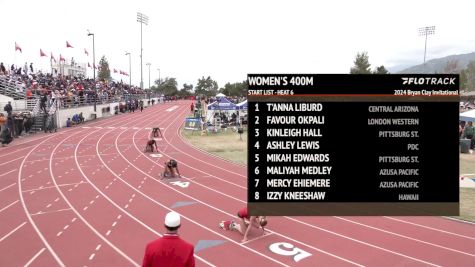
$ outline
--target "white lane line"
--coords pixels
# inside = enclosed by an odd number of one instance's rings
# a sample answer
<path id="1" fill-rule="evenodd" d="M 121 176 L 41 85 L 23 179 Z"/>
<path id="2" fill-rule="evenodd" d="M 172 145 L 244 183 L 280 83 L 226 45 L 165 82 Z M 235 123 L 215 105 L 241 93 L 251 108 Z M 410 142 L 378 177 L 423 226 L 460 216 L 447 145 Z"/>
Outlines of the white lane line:
<path id="1" fill-rule="evenodd" d="M 182 217 L 201 227 L 222 237 L 238 245 L 259 255 L 270 260 L 282 265 L 282 263 L 275 259 L 259 252 L 249 247 L 241 245 L 241 244 L 199 223 L 189 218 L 182 214 L 181 215 Z M 289 240 L 325 254 L 341 260 L 354 265 L 361 266 L 362 265 L 352 261 L 331 253 L 297 240 L 291 238 L 273 231 L 270 232 Z M 236 216 L 195 198 L 176 189 L 158 180 L 151 176 L 149 176 L 151 179 L 156 181 L 166 187 L 180 194 L 188 197 L 210 208 L 232 217 Z M 161 203 L 153 199 L 139 191 L 138 192 L 150 201 L 171 211 L 171 209 L 165 206 Z M 118 150 L 119 155 L 126 161 L 129 160 Z M 128 186 L 135 190 L 127 181 L 121 180 Z M 136 150 L 141 151 L 137 146 L 134 140 L 134 143 Z M 146 175 L 141 169 L 135 166 L 136 169 Z M 109 169 L 110 172 L 113 173 L 113 171 Z M 116 140 L 116 146 L 117 144 L 117 138 Z M 194 168 L 188 165 L 190 168 Z M 206 172 L 200 171 L 204 173 Z"/>
<path id="2" fill-rule="evenodd" d="M 129 203 L 133 201 L 133 198 L 130 198 L 128 202 L 129 202 Z"/>
<path id="3" fill-rule="evenodd" d="M 106 236 L 110 236 L 109 235 L 111 232 L 111 230 L 108 230 L 106 234 Z"/>
<path id="4" fill-rule="evenodd" d="M 91 205 L 94 203 L 94 200 L 93 200 L 88 203 Z"/>
<path id="5" fill-rule="evenodd" d="M 40 215 L 53 213 L 57 212 L 66 211 L 72 210 L 68 208 L 64 209 L 62 209 L 50 211 L 45 212 L 41 211 L 38 212 L 33 214 L 30 214 L 31 216 Z"/>
<path id="6" fill-rule="evenodd" d="M 98 199 L 99 197 L 99 195 L 95 195 L 97 196 L 94 198 Z"/>
<path id="7" fill-rule="evenodd" d="M 69 226 L 69 225 L 67 225 L 62 229 L 65 230 L 70 227 Z"/>
<path id="8" fill-rule="evenodd" d="M 71 223 L 74 223 L 77 219 L 75 216 L 71 221 Z"/>
<path id="9" fill-rule="evenodd" d="M 11 170 L 0 175 L 0 177 L 4 176 L 8 174 L 17 170 L 18 169 L 15 169 Z"/>
<path id="10" fill-rule="evenodd" d="M 37 257 L 38 257 L 44 252 L 45 248 L 43 248 L 35 254 L 24 266 L 24 267 L 28 267 L 32 262 L 33 264 L 34 259 L 35 261 Z"/>
<path id="11" fill-rule="evenodd" d="M 388 249 L 369 243 L 340 234 L 311 224 L 291 218 L 292 217 L 285 217 L 288 219 L 296 222 L 310 227 L 316 229 L 338 236 L 342 238 L 346 239 L 365 245 L 396 255 L 406 258 L 429 265 L 434 266 L 439 266 L 432 263 L 421 260 L 401 253 L 396 252 L 392 250 Z"/>
<path id="12" fill-rule="evenodd" d="M 8 233 L 0 239 L 0 243 L 11 235 L 26 224 L 26 222 L 24 222 L 18 226 L 14 229 Z"/>
<path id="13" fill-rule="evenodd" d="M 59 198 L 57 198 L 53 201 L 55 202 L 59 201 Z"/>
<path id="14" fill-rule="evenodd" d="M 6 162 L 0 164 L 0 166 L 3 165 L 7 164 L 11 162 L 15 162 L 14 161 L 24 158 L 22 157 L 24 156 L 17 158 L 13 160 Z"/>
<path id="15" fill-rule="evenodd" d="M 119 215 L 118 214 L 117 219 L 119 219 L 123 216 L 121 215 Z"/>
<path id="16" fill-rule="evenodd" d="M 0 191 L 1 193 L 4 189 L 5 190 L 17 184 L 15 183 L 14 183 L 10 185 L 6 187 L 5 187 L 2 189 Z"/>
<path id="17" fill-rule="evenodd" d="M 92 226 L 72 205 L 67 198 L 66 198 L 61 190 L 58 190 L 58 193 L 62 196 L 64 200 L 71 208 L 75 213 L 83 222 L 85 224 L 101 239 L 106 243 L 113 249 L 133 265 L 136 266 L 140 266 L 140 265 L 118 248 Z M 81 168 L 79 164 L 77 156 L 78 148 L 80 146 L 76 146 L 74 153 L 76 166 L 77 166 L 79 171 L 80 171 L 82 176 L 89 182 L 89 180 L 86 175 Z M 100 190 L 94 185 L 90 183 L 89 183 L 91 186 L 95 188 L 98 192 L 102 194 Z M 54 183 L 56 184 L 56 181 L 52 172 L 50 171 L 51 176 Z M 79 144 L 90 135 L 87 135 L 78 142 Z M 51 161 L 50 159 L 50 163 L 51 165 Z M 97 147 L 97 142 L 96 145 Z"/>
<path id="18" fill-rule="evenodd" d="M 436 265 L 428 262 L 425 262 L 421 260 L 414 258 L 409 257 L 410 258 L 417 261 L 424 262 L 425 264 L 434 265 Z M 137 150 L 140 152 L 140 150 L 137 146 L 134 140 L 134 144 Z M 404 257 L 405 256 L 407 257 L 407 256 L 402 254 L 397 254 Z M 195 169 L 194 168 L 190 166 L 185 164 L 187 166 L 193 169 Z M 199 171 L 203 173 L 208 174 L 208 173 L 198 170 Z M 170 188 L 180 193 L 182 193 L 172 188 Z M 297 220 L 294 221 L 302 223 L 304 223 Z M 302 244 L 304 245 L 308 247 L 310 246 L 306 244 Z M 390 253 L 394 253 L 393 251 L 389 251 Z M 120 155 L 126 160 L 128 160 L 124 158 L 123 155 Z M 355 240 L 356 241 L 362 242 L 363 241 Z M 212 177 L 215 177 L 219 179 L 219 178 L 215 176 Z M 284 217 L 290 219 L 292 218 Z M 278 234 L 279 235 L 283 236 L 284 235 Z M 368 244 L 366 245 L 370 245 L 372 244 Z M 325 229 L 320 229 L 323 230 Z M 301 242 L 296 242 L 299 243 Z M 185 193 L 184 195 L 186 195 Z M 198 202 L 200 202 L 199 200 Z M 207 206 L 209 206 L 208 204 Z M 347 238 L 346 236 L 345 238 Z M 375 245 L 374 247 L 376 247 Z M 120 154 L 120 151 L 119 152 Z"/>
<path id="19" fill-rule="evenodd" d="M 469 239 L 475 240 L 475 237 L 471 237 L 455 233 L 439 229 L 423 225 L 407 221 L 391 217 L 383 216 L 385 218 L 396 221 L 408 224 L 413 225 L 424 228 L 440 232 L 444 233 L 461 237 Z"/>
<path id="20" fill-rule="evenodd" d="M 48 208 L 52 206 L 52 204 L 51 203 L 47 205 L 46 208 Z"/>
<path id="21" fill-rule="evenodd" d="M 16 201 L 15 201 L 7 206 L 1 209 L 0 212 L 0 213 L 7 209 L 18 202 L 20 201 L 18 200 Z"/>
<path id="22" fill-rule="evenodd" d="M 114 228 L 117 223 L 117 221 L 116 221 L 112 224 L 112 228 L 113 226 Z"/>
<path id="23" fill-rule="evenodd" d="M 89 260 L 92 260 L 94 258 L 95 254 L 96 253 L 94 253 L 90 255 Z"/>
<path id="24" fill-rule="evenodd" d="M 61 231 L 59 232 L 58 232 L 56 236 L 58 237 L 64 232 Z"/>
<path id="25" fill-rule="evenodd" d="M 403 238 L 413 241 L 436 247 L 458 253 L 470 256 L 475 257 L 475 254 L 473 254 L 466 252 L 446 247 L 429 242 L 421 240 L 407 236 L 382 229 L 375 227 L 367 225 L 366 224 L 350 220 L 340 217 L 336 216 L 335 218 L 349 222 L 358 225 L 374 230 L 382 232 L 388 234 Z"/>
<path id="26" fill-rule="evenodd" d="M 88 206 L 85 206 L 83 209 L 83 211 L 87 210 L 88 208 Z"/>
<path id="27" fill-rule="evenodd" d="M 98 251 L 101 247 L 103 245 L 99 244 L 96 248 L 95 250 Z"/>
<path id="28" fill-rule="evenodd" d="M 127 203 L 124 208 L 127 209 L 129 205 Z"/>
<path id="29" fill-rule="evenodd" d="M 247 244 L 253 241 L 255 241 L 261 239 L 265 237 L 267 237 L 273 234 L 272 232 L 267 232 L 267 230 L 265 235 L 262 235 L 257 237 L 241 243 L 243 244 Z"/>

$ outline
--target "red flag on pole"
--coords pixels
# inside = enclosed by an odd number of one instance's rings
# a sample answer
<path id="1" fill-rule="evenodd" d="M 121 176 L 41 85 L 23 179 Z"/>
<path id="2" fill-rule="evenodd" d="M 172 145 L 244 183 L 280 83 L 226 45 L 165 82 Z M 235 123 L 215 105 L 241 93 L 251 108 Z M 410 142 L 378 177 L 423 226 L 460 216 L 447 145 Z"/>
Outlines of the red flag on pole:
<path id="1" fill-rule="evenodd" d="M 91 68 L 91 66 L 88 61 L 88 67 Z"/>
<path id="2" fill-rule="evenodd" d="M 53 60 L 56 64 L 56 60 L 52 54 L 52 51 L 51 54 L 51 60 Z"/>
<path id="3" fill-rule="evenodd" d="M 19 50 L 22 54 L 22 50 L 20 46 L 15 42 L 15 51 Z"/>
<path id="4" fill-rule="evenodd" d="M 65 60 L 60 53 L 60 61 L 65 61 Z"/>
<path id="5" fill-rule="evenodd" d="M 73 46 L 68 43 L 70 42 L 66 41 L 66 47 L 69 48 L 73 48 Z"/>
<path id="6" fill-rule="evenodd" d="M 45 57 L 47 56 L 42 50 L 41 48 L 40 50 L 40 57 L 46 56 Z"/>
<path id="7" fill-rule="evenodd" d="M 88 57 L 89 54 L 87 50 L 85 48 L 84 50 L 85 53 Z"/>
<path id="8" fill-rule="evenodd" d="M 114 73 L 117 73 L 117 70 L 115 68 L 113 69 Z"/>

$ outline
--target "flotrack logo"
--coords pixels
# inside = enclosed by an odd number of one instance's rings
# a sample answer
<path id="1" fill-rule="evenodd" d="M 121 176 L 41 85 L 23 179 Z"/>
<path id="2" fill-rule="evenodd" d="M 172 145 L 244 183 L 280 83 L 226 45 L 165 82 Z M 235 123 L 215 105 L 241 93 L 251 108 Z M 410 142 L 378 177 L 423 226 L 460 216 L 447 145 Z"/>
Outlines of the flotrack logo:
<path id="1" fill-rule="evenodd" d="M 412 85 L 410 84 L 417 85 L 455 85 L 455 81 L 456 79 L 455 77 L 451 78 L 445 77 L 447 78 L 424 77 L 402 77 L 403 83 L 403 85 Z"/>

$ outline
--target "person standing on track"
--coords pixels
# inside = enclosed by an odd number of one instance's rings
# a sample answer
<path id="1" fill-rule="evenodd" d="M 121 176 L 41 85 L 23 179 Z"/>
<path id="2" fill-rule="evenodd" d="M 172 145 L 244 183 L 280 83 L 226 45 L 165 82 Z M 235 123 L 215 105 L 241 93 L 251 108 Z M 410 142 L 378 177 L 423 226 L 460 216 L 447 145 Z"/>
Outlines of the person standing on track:
<path id="1" fill-rule="evenodd" d="M 165 218 L 165 227 L 167 231 L 162 237 L 148 244 L 147 244 L 143 261 L 142 266 L 145 267 L 171 266 L 176 267 L 195 267 L 194 250 L 194 246 L 191 244 L 181 239 L 178 234 L 178 230 L 181 226 L 180 217 L 178 213 L 172 211 L 167 214 Z"/>
<path id="2" fill-rule="evenodd" d="M 223 221 L 218 225 L 222 228 L 226 230 L 231 230 L 236 231 L 242 234 L 243 236 L 242 242 L 246 242 L 248 240 L 247 237 L 252 227 L 259 228 L 263 229 L 263 235 L 266 233 L 264 228 L 267 224 L 266 216 L 249 216 L 247 207 L 245 207 L 239 210 L 237 215 L 240 219 L 239 224 L 233 221 L 234 220 L 228 221 Z"/>

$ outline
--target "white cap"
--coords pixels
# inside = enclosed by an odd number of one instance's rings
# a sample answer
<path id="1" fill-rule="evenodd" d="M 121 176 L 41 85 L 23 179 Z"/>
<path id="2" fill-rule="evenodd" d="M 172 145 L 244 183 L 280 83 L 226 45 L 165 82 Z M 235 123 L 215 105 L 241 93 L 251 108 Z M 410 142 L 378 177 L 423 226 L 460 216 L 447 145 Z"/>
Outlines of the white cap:
<path id="1" fill-rule="evenodd" d="M 175 227 L 180 226 L 180 215 L 177 213 L 172 211 L 167 214 L 165 218 L 165 225 L 169 227 Z"/>

